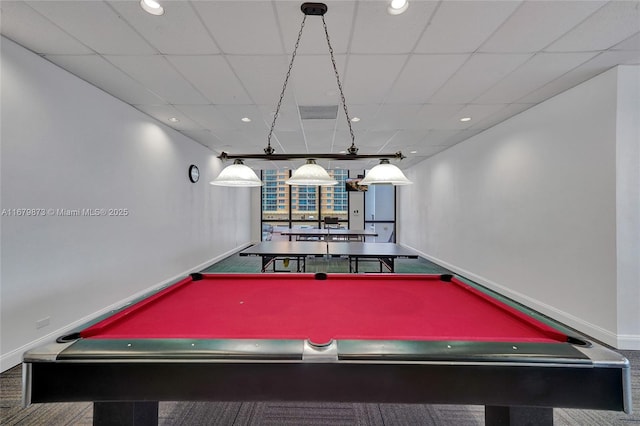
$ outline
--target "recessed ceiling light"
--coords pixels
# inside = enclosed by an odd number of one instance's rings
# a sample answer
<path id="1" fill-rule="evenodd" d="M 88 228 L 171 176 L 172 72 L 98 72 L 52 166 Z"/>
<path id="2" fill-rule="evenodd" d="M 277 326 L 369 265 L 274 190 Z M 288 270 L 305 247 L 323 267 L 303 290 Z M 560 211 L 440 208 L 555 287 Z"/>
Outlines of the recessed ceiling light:
<path id="1" fill-rule="evenodd" d="M 343 151 L 338 152 L 341 154 L 345 154 L 347 152 L 343 150 Z"/>
<path id="2" fill-rule="evenodd" d="M 359 122 L 360 120 L 360 118 L 358 117 L 355 117 L 351 118 L 351 121 L 354 122 Z"/>
<path id="3" fill-rule="evenodd" d="M 392 15 L 398 15 L 403 13 L 407 10 L 408 6 L 408 0 L 391 0 L 388 9 L 388 13 Z"/>
<path id="4" fill-rule="evenodd" d="M 180 121 L 179 119 L 175 117 L 172 117 L 167 120 L 173 123 L 175 123 Z"/>
<path id="5" fill-rule="evenodd" d="M 140 4 L 143 10 L 150 14 L 154 15 L 159 16 L 164 14 L 164 9 L 157 1 L 153 0 L 140 0 Z"/>
<path id="6" fill-rule="evenodd" d="M 472 118 L 470 117 L 464 117 L 459 119 L 461 120 L 459 121 L 463 122 L 467 122 L 472 120 Z"/>
<path id="7" fill-rule="evenodd" d="M 247 117 L 243 117 L 241 120 L 241 121 L 246 123 L 251 122 L 251 119 Z"/>
<path id="8" fill-rule="evenodd" d="M 409 152 L 412 154 L 416 154 L 418 152 L 415 150 Z"/>

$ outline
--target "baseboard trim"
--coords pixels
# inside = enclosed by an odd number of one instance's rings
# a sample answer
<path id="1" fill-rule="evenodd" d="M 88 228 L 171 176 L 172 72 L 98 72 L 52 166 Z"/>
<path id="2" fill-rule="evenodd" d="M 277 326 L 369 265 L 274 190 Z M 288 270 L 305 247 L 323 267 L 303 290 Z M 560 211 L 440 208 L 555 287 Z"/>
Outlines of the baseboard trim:
<path id="1" fill-rule="evenodd" d="M 161 282 L 153 285 L 128 297 L 70 323 L 20 347 L 3 354 L 0 357 L 0 372 L 3 372 L 21 363 L 24 352 L 52 341 L 59 337 L 99 316 L 103 315 L 149 293 L 157 290 L 191 273 L 200 271 L 205 268 L 221 260 L 242 250 L 252 243 L 246 243 L 240 246 L 192 267 Z"/>
<path id="2" fill-rule="evenodd" d="M 405 246 L 417 252 L 423 257 L 435 263 L 501 294 L 549 317 L 598 341 L 617 349 L 627 349 L 631 350 L 640 349 L 640 336 L 628 335 L 618 335 L 610 330 L 605 329 L 576 316 L 521 293 L 510 289 L 505 286 L 446 261 L 430 255 L 410 246 Z"/>

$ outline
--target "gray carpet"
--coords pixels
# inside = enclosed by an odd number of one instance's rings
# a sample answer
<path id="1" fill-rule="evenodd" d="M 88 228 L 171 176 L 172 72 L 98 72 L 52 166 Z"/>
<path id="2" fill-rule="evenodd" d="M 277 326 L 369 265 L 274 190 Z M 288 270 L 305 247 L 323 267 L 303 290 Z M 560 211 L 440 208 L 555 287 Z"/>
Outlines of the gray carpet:
<path id="1" fill-rule="evenodd" d="M 160 402 L 159 421 L 161 425 L 280 425 L 312 426 L 337 425 L 380 426 L 398 425 L 451 426 L 484 425 L 484 408 L 480 406 L 375 404 L 297 403 L 285 402 Z M 92 403 L 35 404 L 26 408 L 21 407 L 21 365 L 0 374 L 0 425 L 91 425 L 93 412 Z M 640 426 L 640 351 L 620 351 L 632 363 L 632 392 L 634 414 L 603 411 L 554 409 L 554 423 L 559 426 Z M 258 272 L 260 268 L 260 259 L 234 255 L 207 268 L 204 272 Z M 413 273 L 447 273 L 445 269 L 424 259 L 412 260 L 399 260 L 396 266 L 396 272 Z M 307 266 L 307 272 L 347 272 L 348 266 L 346 259 L 332 258 L 309 259 Z M 377 269 L 377 265 L 369 262 L 368 268 Z"/>

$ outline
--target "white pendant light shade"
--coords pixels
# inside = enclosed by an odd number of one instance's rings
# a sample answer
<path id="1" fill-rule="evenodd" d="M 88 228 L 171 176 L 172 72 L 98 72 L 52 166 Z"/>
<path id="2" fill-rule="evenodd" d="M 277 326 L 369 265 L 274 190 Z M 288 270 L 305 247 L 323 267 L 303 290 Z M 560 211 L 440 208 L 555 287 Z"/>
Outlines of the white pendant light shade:
<path id="1" fill-rule="evenodd" d="M 210 185 L 236 187 L 249 187 L 262 186 L 263 182 L 258 177 L 254 171 L 249 167 L 243 164 L 242 160 L 236 159 L 233 164 L 226 167 L 214 180 L 210 182 Z"/>
<path id="2" fill-rule="evenodd" d="M 338 181 L 332 178 L 324 168 L 319 165 L 317 165 L 313 159 L 308 159 L 306 164 L 295 170 L 291 178 L 284 182 L 288 185 L 295 185 L 329 186 L 338 184 Z"/>
<path id="3" fill-rule="evenodd" d="M 391 184 L 392 185 L 405 185 L 412 184 L 398 167 L 389 163 L 388 159 L 382 159 L 380 163 L 371 169 L 364 178 L 359 183 L 359 185 Z"/>

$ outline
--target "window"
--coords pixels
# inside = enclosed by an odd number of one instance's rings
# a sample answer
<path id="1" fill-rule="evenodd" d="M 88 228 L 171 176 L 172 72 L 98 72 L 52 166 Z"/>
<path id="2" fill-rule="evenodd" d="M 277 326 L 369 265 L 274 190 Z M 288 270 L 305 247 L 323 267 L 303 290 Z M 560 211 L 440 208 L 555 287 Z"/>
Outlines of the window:
<path id="1" fill-rule="evenodd" d="M 365 228 L 375 230 L 378 234 L 377 241 L 382 242 L 395 242 L 395 187 L 390 185 L 370 185 L 365 193 L 365 210 L 366 214 L 365 221 Z"/>
<path id="2" fill-rule="evenodd" d="M 286 189 L 285 181 L 289 176 L 288 171 L 269 170 L 261 171 L 264 184 L 262 188 L 262 216 L 263 226 L 269 224 L 274 221 L 289 220 L 289 193 Z M 270 223 L 264 223 L 268 220 Z"/>
<path id="3" fill-rule="evenodd" d="M 332 187 L 296 186 L 291 186 L 284 184 L 290 175 L 289 170 L 262 170 L 262 179 L 265 184 L 262 188 L 262 226 L 274 230 L 263 234 L 263 238 L 278 239 L 279 233 L 278 229 L 294 227 L 311 227 L 321 228 L 323 216 L 338 217 L 344 227 L 348 226 L 348 195 L 345 190 L 345 180 L 348 176 L 348 170 L 331 170 L 327 172 L 340 182 Z"/>
<path id="4" fill-rule="evenodd" d="M 341 222 L 345 222 L 340 226 L 348 226 L 348 194 L 345 188 L 345 181 L 348 177 L 348 170 L 337 169 L 328 171 L 331 176 L 338 181 L 338 184 L 333 186 L 321 187 L 321 199 L 323 200 L 321 208 L 321 217 L 338 217 Z"/>

